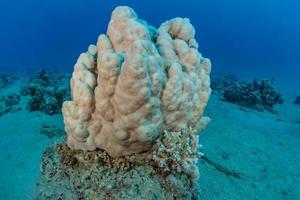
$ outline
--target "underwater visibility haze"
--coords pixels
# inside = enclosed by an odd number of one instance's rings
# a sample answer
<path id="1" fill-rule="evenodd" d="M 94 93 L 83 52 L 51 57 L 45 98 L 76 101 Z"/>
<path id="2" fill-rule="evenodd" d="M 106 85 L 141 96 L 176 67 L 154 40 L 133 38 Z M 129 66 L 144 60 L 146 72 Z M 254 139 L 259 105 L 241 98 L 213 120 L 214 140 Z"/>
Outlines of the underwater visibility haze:
<path id="1" fill-rule="evenodd" d="M 27 1 L 0 1 L 0 136 L 0 199 L 156 199 L 253 200 L 283 199 L 294 200 L 300 199 L 300 68 L 299 64 L 300 44 L 300 2 L 293 0 L 271 0 L 219 1 L 211 0 L 165 1 L 93 0 L 87 1 L 77 0 Z"/>

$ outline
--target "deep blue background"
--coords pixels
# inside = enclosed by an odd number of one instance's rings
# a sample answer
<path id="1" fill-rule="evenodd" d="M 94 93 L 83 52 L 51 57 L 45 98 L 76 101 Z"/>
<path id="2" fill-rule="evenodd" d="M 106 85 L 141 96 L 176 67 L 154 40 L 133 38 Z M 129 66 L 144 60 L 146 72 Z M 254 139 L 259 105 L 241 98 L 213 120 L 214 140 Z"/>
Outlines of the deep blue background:
<path id="1" fill-rule="evenodd" d="M 294 0 L 196 0 L 192 1 L 188 0 L 183 1 L 175 0 L 169 1 L 155 0 L 148 1 L 136 0 L 119 1 L 115 0 L 9 0 L 0 2 L 0 71 L 14 70 L 25 71 L 40 67 L 70 71 L 80 52 L 84 52 L 90 43 L 95 43 L 98 35 L 106 31 L 111 12 L 116 5 L 129 5 L 138 13 L 139 17 L 145 20 L 150 24 L 157 26 L 166 20 L 177 16 L 188 17 L 196 29 L 196 36 L 200 46 L 200 50 L 204 56 L 211 58 L 215 72 L 222 71 L 257 74 L 264 73 L 271 75 L 283 73 L 300 75 L 299 63 L 300 53 L 300 1 Z"/>

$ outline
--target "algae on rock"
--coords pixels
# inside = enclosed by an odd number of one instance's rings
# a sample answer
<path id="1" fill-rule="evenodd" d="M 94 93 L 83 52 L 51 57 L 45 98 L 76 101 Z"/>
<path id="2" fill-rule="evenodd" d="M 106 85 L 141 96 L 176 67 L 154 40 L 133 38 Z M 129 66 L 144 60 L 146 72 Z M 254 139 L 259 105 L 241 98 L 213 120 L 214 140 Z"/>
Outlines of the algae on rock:
<path id="1" fill-rule="evenodd" d="M 72 150 L 63 144 L 59 144 L 48 147 L 44 153 L 41 166 L 41 175 L 38 180 L 37 187 L 37 199 L 48 200 L 58 199 L 65 200 L 94 199 L 198 199 L 200 191 L 197 184 L 192 184 L 187 175 L 183 173 L 170 174 L 163 174 L 163 172 L 149 164 L 142 162 L 142 157 L 112 158 L 104 150 L 99 150 L 91 152 L 86 152 L 79 150 Z"/>

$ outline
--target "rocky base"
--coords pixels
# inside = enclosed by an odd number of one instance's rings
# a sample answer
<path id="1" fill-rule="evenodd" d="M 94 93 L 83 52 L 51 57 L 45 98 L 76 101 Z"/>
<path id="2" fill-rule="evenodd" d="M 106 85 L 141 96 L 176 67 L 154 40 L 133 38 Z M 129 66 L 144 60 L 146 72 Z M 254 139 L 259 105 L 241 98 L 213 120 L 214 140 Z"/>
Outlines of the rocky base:
<path id="1" fill-rule="evenodd" d="M 101 150 L 91 152 L 75 151 L 70 149 L 64 144 L 56 144 L 47 148 L 43 155 L 41 165 L 41 173 L 38 179 L 37 186 L 37 199 L 61 200 L 98 199 L 200 199 L 199 191 L 199 187 L 191 182 L 190 178 L 184 173 L 170 173 L 165 172 L 160 168 L 152 165 L 147 153 L 124 157 L 116 158 L 112 158 L 105 152 Z"/>

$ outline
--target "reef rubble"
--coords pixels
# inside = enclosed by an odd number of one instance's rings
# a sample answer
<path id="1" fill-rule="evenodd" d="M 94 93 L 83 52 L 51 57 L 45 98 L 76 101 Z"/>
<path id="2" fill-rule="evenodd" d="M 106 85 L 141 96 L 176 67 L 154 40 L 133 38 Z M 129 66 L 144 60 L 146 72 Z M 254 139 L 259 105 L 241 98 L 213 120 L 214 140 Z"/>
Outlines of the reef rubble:
<path id="1" fill-rule="evenodd" d="M 5 74 L 0 74 L 0 89 L 8 86 L 13 83 L 14 79 L 12 76 Z"/>
<path id="2" fill-rule="evenodd" d="M 19 105 L 20 99 L 20 95 L 17 93 L 8 93 L 10 94 L 1 95 L 0 98 L 0 116 L 4 115 L 5 114 L 10 112 L 14 112 L 19 110 L 22 108 Z"/>
<path id="3" fill-rule="evenodd" d="M 157 167 L 157 163 L 151 159 L 151 154 L 147 153 L 139 154 L 123 157 L 116 158 L 110 157 L 104 150 L 98 150 L 90 152 L 79 150 L 71 150 L 66 144 L 57 144 L 51 146 L 46 149 L 43 155 L 41 165 L 41 174 L 37 183 L 37 199 L 48 200 L 58 199 L 65 200 L 94 199 L 200 199 L 200 189 L 197 183 L 192 183 L 188 175 L 183 172 L 179 173 L 173 173 L 162 170 L 164 168 Z"/>
<path id="4" fill-rule="evenodd" d="M 300 105 L 300 96 L 297 96 L 294 101 L 294 104 L 299 105 Z"/>
<path id="5" fill-rule="evenodd" d="M 20 93 L 24 96 L 28 96 L 29 98 L 27 102 L 27 109 L 30 111 L 40 111 L 50 115 L 56 114 L 61 112 L 61 106 L 65 100 L 70 99 L 69 84 L 69 77 L 65 75 L 47 73 L 45 70 L 41 70 L 28 78 L 24 83 L 21 89 Z"/>

